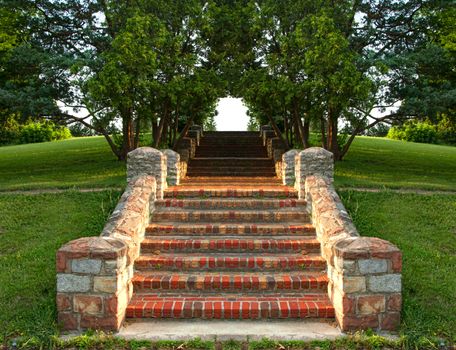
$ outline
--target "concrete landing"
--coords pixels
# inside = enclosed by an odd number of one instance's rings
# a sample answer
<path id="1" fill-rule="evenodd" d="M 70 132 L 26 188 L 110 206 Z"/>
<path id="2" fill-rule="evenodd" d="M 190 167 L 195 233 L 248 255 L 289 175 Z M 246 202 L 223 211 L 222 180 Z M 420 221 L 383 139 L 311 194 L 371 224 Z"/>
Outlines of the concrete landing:
<path id="1" fill-rule="evenodd" d="M 313 321 L 303 321 L 283 320 L 279 321 L 257 320 L 251 321 L 247 320 L 237 321 L 225 320 L 221 321 L 189 320 L 152 320 L 148 321 L 131 321 L 125 324 L 123 328 L 116 335 L 125 339 L 148 340 L 152 341 L 163 340 L 188 340 L 198 337 L 204 340 L 216 340 L 220 341 L 233 340 L 241 341 L 252 340 L 259 340 L 266 337 L 275 340 L 301 340 L 305 341 L 333 339 L 345 335 L 332 323 Z"/>

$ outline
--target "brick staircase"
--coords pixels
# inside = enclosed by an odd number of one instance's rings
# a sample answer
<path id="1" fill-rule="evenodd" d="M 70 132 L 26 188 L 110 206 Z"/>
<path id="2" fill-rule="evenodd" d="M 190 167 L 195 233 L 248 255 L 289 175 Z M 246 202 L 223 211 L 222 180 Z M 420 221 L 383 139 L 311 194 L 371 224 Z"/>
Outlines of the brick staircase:
<path id="1" fill-rule="evenodd" d="M 334 318 L 334 309 L 327 295 L 326 261 L 320 256 L 320 246 L 315 236 L 315 231 L 310 223 L 305 201 L 298 200 L 296 191 L 292 187 L 283 186 L 280 180 L 276 178 L 273 161 L 269 159 L 258 133 L 240 132 L 206 132 L 197 148 L 195 157 L 189 161 L 187 177 L 181 181 L 181 185 L 167 189 L 162 200 L 157 201 L 155 211 L 141 246 L 141 255 L 135 262 L 134 295 L 127 309 L 127 318 L 271 319 Z"/>

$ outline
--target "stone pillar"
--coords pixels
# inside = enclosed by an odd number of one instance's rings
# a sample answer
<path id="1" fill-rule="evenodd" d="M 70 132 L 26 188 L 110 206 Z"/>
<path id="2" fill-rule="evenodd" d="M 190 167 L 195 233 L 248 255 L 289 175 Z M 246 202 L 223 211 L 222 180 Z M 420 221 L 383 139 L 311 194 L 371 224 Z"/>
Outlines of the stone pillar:
<path id="1" fill-rule="evenodd" d="M 325 149 L 318 147 L 312 147 L 298 153 L 295 157 L 295 187 L 298 192 L 300 199 L 305 199 L 305 183 L 306 177 L 314 175 L 325 178 L 329 183 L 333 183 L 334 173 L 334 167 L 333 154 Z"/>
<path id="2" fill-rule="evenodd" d="M 166 156 L 161 152 L 156 149 L 148 147 L 141 147 L 129 153 L 127 157 L 127 181 L 130 181 L 134 178 L 140 175 L 149 175 L 154 176 L 156 180 L 157 190 L 156 199 L 163 199 L 163 195 L 164 191 L 167 187 L 166 179 L 167 175 L 167 165 Z"/>
<path id="3" fill-rule="evenodd" d="M 171 186 L 179 185 L 180 179 L 180 154 L 170 149 L 168 149 L 163 151 L 166 157 L 167 161 L 167 183 L 170 187 Z"/>
<path id="4" fill-rule="evenodd" d="M 389 242 L 374 237 L 351 237 L 338 241 L 333 247 L 333 264 L 328 266 L 329 283 L 328 290 L 330 298 L 333 302 L 338 323 L 343 331 L 357 330 L 370 328 L 384 330 L 395 330 L 400 326 L 401 296 L 401 281 L 402 259 L 400 250 Z"/>
<path id="5" fill-rule="evenodd" d="M 199 146 L 200 142 L 200 132 L 197 130 L 188 130 L 187 135 L 187 137 L 194 139 L 195 141 L 196 146 Z"/>
<path id="6" fill-rule="evenodd" d="M 295 182 L 295 158 L 299 151 L 294 149 L 287 152 L 282 155 L 282 176 L 283 184 L 289 186 L 294 186 Z"/>
<path id="7" fill-rule="evenodd" d="M 180 178 L 182 178 L 186 177 L 187 170 L 189 159 L 189 150 L 187 149 L 178 149 L 177 152 L 179 153 L 180 157 L 180 161 L 179 165 L 180 169 Z"/>
<path id="8" fill-rule="evenodd" d="M 282 176 L 282 156 L 284 153 L 284 149 L 280 148 L 275 148 L 277 149 L 273 149 L 273 160 L 275 165 L 276 175 L 279 178 L 283 177 Z"/>
<path id="9" fill-rule="evenodd" d="M 86 237 L 69 242 L 59 249 L 56 256 L 57 280 L 57 294 L 56 298 L 58 315 L 58 321 L 65 330 L 99 329 L 112 330 L 118 330 L 122 324 L 127 306 L 133 291 L 127 266 L 127 246 L 122 240 L 108 237 Z"/>
<path id="10" fill-rule="evenodd" d="M 195 130 L 199 132 L 200 136 L 200 138 L 204 136 L 203 134 L 203 130 L 202 126 L 196 125 L 192 125 L 190 128 L 190 130 Z"/>
<path id="11" fill-rule="evenodd" d="M 268 139 L 276 137 L 276 135 L 274 131 L 272 130 L 264 130 L 262 135 L 263 141 L 263 146 L 268 146 Z"/>
<path id="12" fill-rule="evenodd" d="M 190 158 L 194 158 L 196 150 L 196 144 L 195 139 L 187 137 L 183 137 L 185 138 L 182 138 L 179 144 L 179 149 L 187 149 L 189 152 L 189 156 Z"/>
<path id="13" fill-rule="evenodd" d="M 273 130 L 272 126 L 268 125 L 262 125 L 264 126 L 260 126 L 260 135 L 258 135 L 262 138 L 263 138 L 263 134 L 266 130 L 267 131 Z"/>

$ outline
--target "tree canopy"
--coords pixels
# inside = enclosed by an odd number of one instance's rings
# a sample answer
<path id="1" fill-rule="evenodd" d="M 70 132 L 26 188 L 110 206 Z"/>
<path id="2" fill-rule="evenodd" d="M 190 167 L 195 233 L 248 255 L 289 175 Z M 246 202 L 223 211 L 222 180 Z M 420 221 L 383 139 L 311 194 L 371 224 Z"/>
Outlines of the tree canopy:
<path id="1" fill-rule="evenodd" d="M 309 147 L 311 130 L 319 135 L 321 146 L 333 152 L 335 159 L 343 159 L 355 136 L 380 123 L 396 124 L 411 118 L 437 121 L 443 117 L 455 124 L 456 13 L 454 0 L 389 0 L 385 1 L 351 0 L 256 0 L 175 0 L 137 0 L 121 2 L 109 0 L 2 0 L 0 10 L 0 123 L 4 126 L 12 119 L 23 121 L 30 119 L 50 118 L 62 123 L 79 123 L 104 136 L 118 158 L 125 159 L 127 153 L 141 144 L 145 134 L 152 134 L 150 145 L 157 147 L 175 147 L 192 123 L 205 124 L 212 128 L 217 100 L 224 96 L 242 97 L 247 104 L 252 121 L 250 127 L 264 123 L 272 124 L 286 147 Z M 88 111 L 86 116 L 77 115 L 77 111 Z"/>

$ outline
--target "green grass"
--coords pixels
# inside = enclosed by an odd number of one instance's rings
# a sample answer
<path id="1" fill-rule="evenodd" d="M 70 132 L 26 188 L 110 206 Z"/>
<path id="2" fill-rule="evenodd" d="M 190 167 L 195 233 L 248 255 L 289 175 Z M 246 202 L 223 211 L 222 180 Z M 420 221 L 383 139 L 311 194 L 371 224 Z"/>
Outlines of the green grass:
<path id="1" fill-rule="evenodd" d="M 103 137 L 91 137 L 89 138 L 76 138 L 63 141 L 24 145 L 0 147 L 0 190 L 59 188 L 123 187 L 125 183 L 125 163 L 117 161 Z M 456 191 L 456 147 L 411 143 L 371 137 L 357 137 L 344 161 L 336 163 L 335 183 L 337 187 L 360 187 L 447 190 Z"/>
<path id="2" fill-rule="evenodd" d="M 357 137 L 347 155 L 343 161 L 336 163 L 335 172 L 335 186 L 340 187 L 363 187 L 421 189 L 456 191 L 456 147 L 414 143 L 391 140 L 383 138 Z"/>
<path id="3" fill-rule="evenodd" d="M 0 190 L 34 189 L 53 188 L 64 188 L 79 187 L 83 188 L 124 186 L 125 180 L 125 163 L 117 161 L 103 137 L 85 137 L 53 142 L 0 147 Z"/>
<path id="4" fill-rule="evenodd" d="M 55 302 L 55 252 L 64 243 L 74 238 L 99 234 L 118 197 L 119 192 L 81 193 L 70 191 L 60 194 L 26 195 L 0 195 L 0 350 L 2 340 L 20 337 L 38 339 L 28 344 L 50 344 L 53 338 L 48 336 L 57 333 Z M 388 344 L 389 348 L 427 348 L 427 340 L 435 336 L 456 341 L 456 300 L 454 296 L 456 281 L 456 195 L 436 195 L 428 196 L 387 192 L 369 193 L 342 191 L 341 195 L 361 235 L 382 237 L 398 245 L 404 253 L 403 292 L 404 299 L 402 333 L 406 335 L 399 344 Z M 39 144 L 0 147 L 0 191 L 22 189 L 120 187 L 125 185 L 125 164 L 116 160 L 103 138 L 94 137 Z M 336 164 L 336 187 L 351 187 L 395 188 L 456 191 L 456 147 L 450 147 L 409 143 L 376 138 L 358 137 L 345 160 Z M 286 343 L 285 348 L 358 349 L 380 349 L 384 340 L 368 334 L 367 338 L 351 338 L 337 342 L 325 342 L 310 345 Z M 71 348 L 89 348 L 93 345 L 98 348 L 141 348 L 141 343 L 127 343 L 109 338 L 100 338 L 84 335 L 76 340 L 59 346 Z M 250 350 L 279 346 L 273 342 L 249 343 Z M 238 348 L 239 344 L 225 343 L 223 349 Z M 187 344 L 188 348 L 202 346 L 196 342 Z M 167 348 L 162 344 L 152 344 L 152 348 Z M 211 348 L 212 344 L 206 343 L 204 348 Z"/>
<path id="5" fill-rule="evenodd" d="M 403 251 L 403 312 L 402 331 L 413 338 L 423 335 L 430 337 L 439 336 L 456 341 L 456 195 L 436 195 L 428 196 L 412 194 L 401 194 L 384 192 L 380 193 L 371 193 L 347 192 L 340 192 L 342 199 L 353 219 L 357 228 L 361 235 L 378 237 L 390 241 L 398 246 Z"/>
<path id="6" fill-rule="evenodd" d="M 33 335 L 44 339 L 49 335 L 56 332 L 56 315 L 55 300 L 56 290 L 55 253 L 61 245 L 73 239 L 84 236 L 95 236 L 99 235 L 108 216 L 119 198 L 119 193 L 107 191 L 98 193 L 82 193 L 69 192 L 61 194 L 25 195 L 0 195 L 0 266 L 0 337 L 9 338 L 24 335 L 29 336 Z"/>

